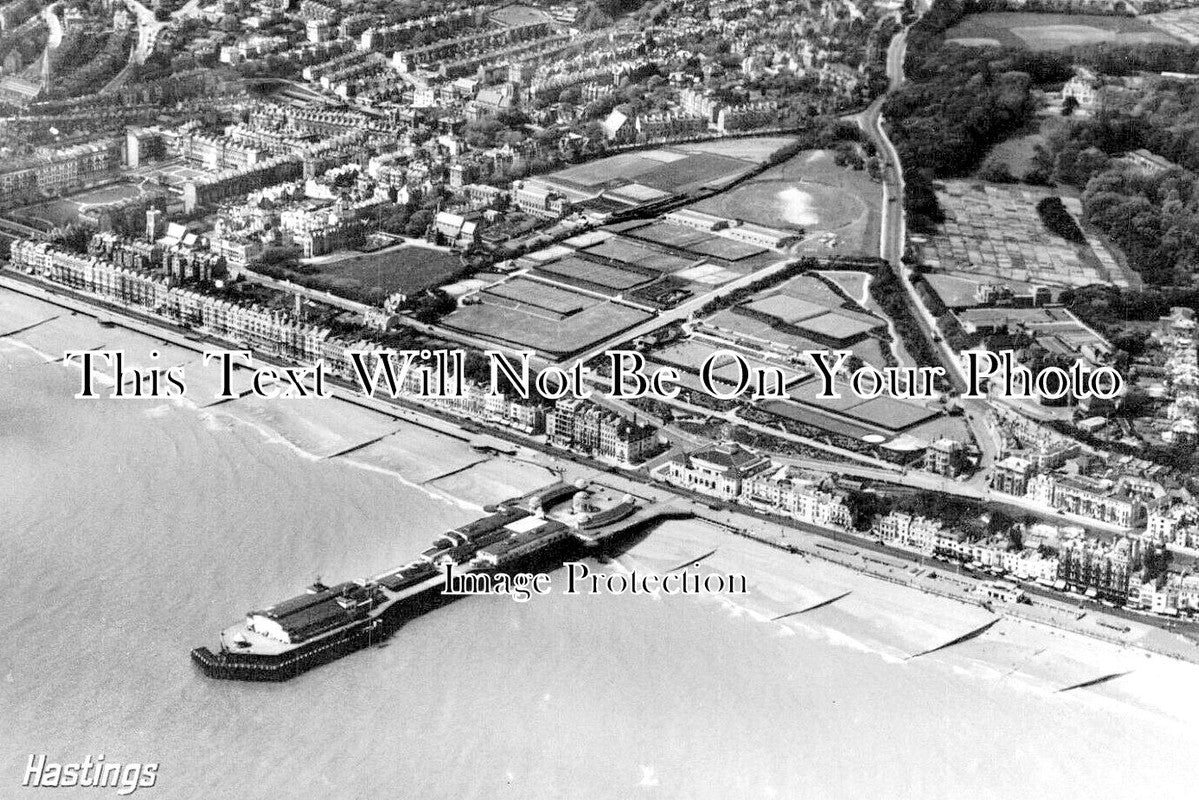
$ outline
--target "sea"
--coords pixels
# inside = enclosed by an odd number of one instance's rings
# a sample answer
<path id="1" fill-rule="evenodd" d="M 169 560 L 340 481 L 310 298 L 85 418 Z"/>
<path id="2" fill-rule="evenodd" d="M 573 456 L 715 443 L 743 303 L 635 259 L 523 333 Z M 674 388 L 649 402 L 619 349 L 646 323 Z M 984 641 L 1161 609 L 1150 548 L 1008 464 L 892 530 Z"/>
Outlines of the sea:
<path id="1" fill-rule="evenodd" d="M 910 657 L 979 625 L 987 612 L 733 537 L 702 522 L 666 522 L 596 571 L 659 572 L 716 547 L 703 569 L 747 575 L 749 594 L 692 597 L 547 594 L 520 604 L 504 597 L 467 598 L 404 625 L 386 646 L 362 651 L 283 684 L 253 684 L 205 679 L 187 656 L 245 613 L 299 593 L 308 583 L 367 577 L 414 558 L 438 532 L 482 515 L 481 505 L 552 481 L 553 473 L 535 459 L 483 458 L 458 440 L 335 400 L 279 402 L 78 399 L 79 369 L 61 364 L 62 349 L 117 346 L 194 366 L 195 355 L 0 288 L 0 798 L 116 796 L 115 788 L 35 789 L 20 786 L 31 756 L 67 764 L 101 756 L 109 763 L 158 764 L 155 783 L 133 796 L 267 800 L 411 798 L 833 798 L 1194 797 L 1190 766 L 1199 742 L 1199 666 L 1009 619 L 975 640 L 928 656 Z M 851 595 L 823 609 L 775 621 L 778 615 L 849 590 Z M 1091 688 L 1058 690 L 1108 673 L 1122 676 Z M 337 453 L 380 436 L 382 441 L 344 455 Z"/>

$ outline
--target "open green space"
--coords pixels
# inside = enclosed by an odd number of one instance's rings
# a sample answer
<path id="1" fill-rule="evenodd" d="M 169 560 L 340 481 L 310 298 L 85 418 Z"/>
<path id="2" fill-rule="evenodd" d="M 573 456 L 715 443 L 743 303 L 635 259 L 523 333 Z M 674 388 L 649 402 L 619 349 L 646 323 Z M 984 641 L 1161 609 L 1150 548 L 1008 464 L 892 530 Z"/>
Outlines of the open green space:
<path id="1" fill-rule="evenodd" d="M 1035 50 L 1061 50 L 1074 46 L 1108 42 L 1120 44 L 1175 44 L 1178 40 L 1146 22 L 1133 17 L 1077 14 L 1061 14 L 1026 12 L 986 12 L 968 15 L 944 33 L 946 41 L 959 43 L 968 46 L 1000 46 L 1023 47 Z"/>

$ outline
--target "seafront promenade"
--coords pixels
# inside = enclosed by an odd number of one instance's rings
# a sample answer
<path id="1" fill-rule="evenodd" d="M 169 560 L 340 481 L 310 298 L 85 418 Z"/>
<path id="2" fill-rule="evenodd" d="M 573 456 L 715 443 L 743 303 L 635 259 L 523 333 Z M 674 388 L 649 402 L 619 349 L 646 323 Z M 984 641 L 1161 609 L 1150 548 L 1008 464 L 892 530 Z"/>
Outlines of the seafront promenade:
<path id="1" fill-rule="evenodd" d="M 569 454 L 506 429 L 497 429 L 482 437 L 444 414 L 406 402 L 365 396 L 346 385 L 336 385 L 331 393 L 338 402 L 350 403 L 485 448 L 489 441 L 504 448 L 509 442 L 517 448 L 515 458 L 548 467 L 566 482 L 581 480 L 641 499 L 648 504 L 668 504 L 731 533 L 793 554 L 798 558 L 815 558 L 916 590 L 978 607 L 983 599 L 982 581 L 915 554 L 889 548 L 859 535 L 757 513 L 743 507 L 712 508 L 705 499 L 662 484 L 648 482 L 641 474 L 604 465 L 577 454 Z M 1027 623 L 1042 624 L 1112 643 L 1199 663 L 1199 646 L 1193 640 L 1160 627 L 1162 620 L 1142 621 L 1090 607 L 1084 610 L 1067 599 L 1035 594 L 1031 604 L 993 604 L 994 613 Z M 109 318 L 131 331 L 196 352 L 229 344 L 107 304 L 99 305 L 56 289 L 53 293 L 39 284 L 0 271 L 0 290 L 9 290 L 89 316 Z M 267 363 L 284 363 L 265 357 Z"/>

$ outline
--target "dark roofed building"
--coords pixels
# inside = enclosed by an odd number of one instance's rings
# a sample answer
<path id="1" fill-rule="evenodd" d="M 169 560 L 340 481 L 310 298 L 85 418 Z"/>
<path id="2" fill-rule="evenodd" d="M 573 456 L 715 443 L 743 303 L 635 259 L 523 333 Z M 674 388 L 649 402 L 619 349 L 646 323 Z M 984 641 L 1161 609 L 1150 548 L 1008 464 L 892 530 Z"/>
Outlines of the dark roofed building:
<path id="1" fill-rule="evenodd" d="M 249 612 L 247 622 L 248 629 L 270 638 L 287 643 L 301 642 L 363 617 L 368 609 L 377 601 L 377 589 L 364 587 L 356 583 L 346 582 L 330 588 L 317 583 L 307 594 L 294 597 L 261 611 Z"/>

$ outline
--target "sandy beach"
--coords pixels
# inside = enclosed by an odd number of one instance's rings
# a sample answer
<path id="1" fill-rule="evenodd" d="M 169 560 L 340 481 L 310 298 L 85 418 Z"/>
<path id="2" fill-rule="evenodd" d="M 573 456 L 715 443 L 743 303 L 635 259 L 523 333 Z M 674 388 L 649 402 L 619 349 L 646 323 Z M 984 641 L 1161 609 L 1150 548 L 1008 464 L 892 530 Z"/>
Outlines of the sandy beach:
<path id="1" fill-rule="evenodd" d="M 294 595 L 315 573 L 335 580 L 369 575 L 412 558 L 438 530 L 477 518 L 480 506 L 550 482 L 558 465 L 535 453 L 483 460 L 463 439 L 340 400 L 203 404 L 191 401 L 74 401 L 78 369 L 55 363 L 64 348 L 121 347 L 140 365 L 158 348 L 161 363 L 191 363 L 197 354 L 0 289 L 0 333 L 37 324 L 0 344 L 0 467 L 14 510 L 0 536 L 5 584 L 16 603 L 0 625 L 9 647 L 0 656 L 0 694 L 13 736 L 0 746 L 0 785 L 17 785 L 27 751 L 162 761 L 162 797 L 238 796 L 276 800 L 281 784 L 296 799 L 404 794 L 469 797 L 515 794 L 529 798 L 956 797 L 962 785 L 978 797 L 1095 797 L 1123 785 L 1159 798 L 1189 797 L 1190 780 L 1160 765 L 1185 761 L 1199 742 L 1198 666 L 1007 616 L 984 636 L 928 656 L 914 657 L 993 618 L 980 607 L 875 578 L 822 558 L 796 556 L 699 520 L 664 523 L 598 570 L 662 571 L 714 549 L 699 570 L 746 574 L 748 595 L 567 597 L 557 593 L 520 605 L 501 598 L 469 598 L 406 625 L 388 647 L 357 654 L 278 687 L 206 681 L 187 661 L 186 653 L 253 606 Z M 1121 678 L 1064 694 L 1060 689 L 1114 672 Z M 843 599 L 810 613 L 774 618 L 849 591 Z M 382 437 L 345 457 L 328 455 Z M 594 475 L 623 491 L 612 475 Z"/>

